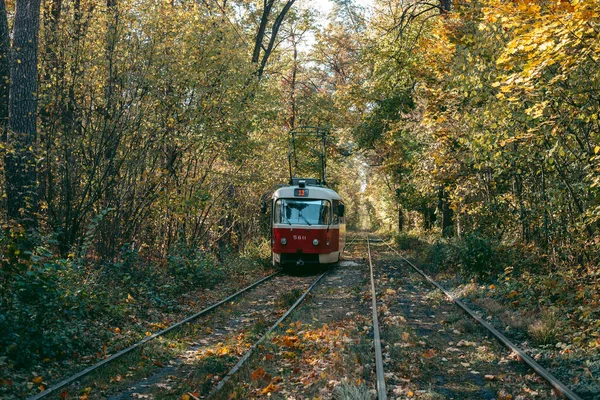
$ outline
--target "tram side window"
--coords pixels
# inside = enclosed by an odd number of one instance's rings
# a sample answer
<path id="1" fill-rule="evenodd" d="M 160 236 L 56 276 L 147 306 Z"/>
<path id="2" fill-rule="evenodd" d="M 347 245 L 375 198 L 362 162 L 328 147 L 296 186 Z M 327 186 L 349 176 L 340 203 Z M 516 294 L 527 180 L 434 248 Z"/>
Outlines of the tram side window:
<path id="1" fill-rule="evenodd" d="M 333 223 L 334 225 L 338 225 L 340 223 L 340 219 L 337 210 L 338 210 L 339 200 L 333 200 Z"/>

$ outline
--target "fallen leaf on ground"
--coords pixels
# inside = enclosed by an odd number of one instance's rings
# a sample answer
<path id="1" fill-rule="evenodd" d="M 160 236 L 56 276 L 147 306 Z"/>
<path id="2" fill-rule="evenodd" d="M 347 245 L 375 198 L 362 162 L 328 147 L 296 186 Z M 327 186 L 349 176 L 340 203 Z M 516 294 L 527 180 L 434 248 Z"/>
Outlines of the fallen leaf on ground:
<path id="1" fill-rule="evenodd" d="M 424 352 L 423 352 L 422 356 L 425 358 L 430 359 L 434 357 L 435 355 L 435 350 L 431 349 L 429 349 Z"/>
<path id="2" fill-rule="evenodd" d="M 262 394 L 266 394 L 275 392 L 279 391 L 279 386 L 276 385 L 271 383 L 261 391 Z"/>
<path id="3" fill-rule="evenodd" d="M 252 372 L 251 377 L 252 380 L 258 380 L 262 379 L 265 375 L 265 370 L 259 367 L 259 368 Z"/>

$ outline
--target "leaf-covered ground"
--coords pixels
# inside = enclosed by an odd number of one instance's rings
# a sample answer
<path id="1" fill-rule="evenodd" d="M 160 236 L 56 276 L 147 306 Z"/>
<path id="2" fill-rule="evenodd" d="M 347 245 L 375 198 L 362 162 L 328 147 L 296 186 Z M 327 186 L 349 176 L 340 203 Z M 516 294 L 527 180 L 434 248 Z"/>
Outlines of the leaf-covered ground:
<path id="1" fill-rule="evenodd" d="M 493 399 L 505 400 L 548 399 L 556 397 L 550 386 L 520 362 L 494 339 L 380 242 L 372 243 L 388 396 L 392 399 Z M 358 239 L 340 266 L 330 269 L 314 291 L 288 319 L 276 329 L 215 397 L 223 399 L 371 399 L 375 397 L 373 339 L 365 243 Z M 275 286 L 260 287 L 174 336 L 157 340 L 137 354 L 63 391 L 60 398 L 167 398 L 187 400 L 206 397 L 232 366 L 317 276 L 318 270 L 301 276 L 283 275 Z M 580 306 L 574 310 L 572 304 L 593 305 L 597 298 L 587 299 L 591 285 L 586 281 L 578 282 L 579 291 L 559 293 L 574 285 L 561 283 L 557 274 L 539 278 L 529 274 L 515 275 L 508 270 L 497 279 L 483 284 L 474 279 L 465 281 L 459 270 L 441 269 L 421 258 L 421 263 L 434 277 L 452 290 L 585 399 L 598 400 L 596 324 L 584 326 L 585 317 L 594 318 L 595 309 Z M 25 378 L 28 390 L 11 391 L 15 386 L 3 385 L 3 398 L 18 398 L 38 391 L 60 377 L 54 370 L 40 366 Z M 204 290 L 186 294 L 190 307 L 207 304 L 225 296 L 224 292 Z M 128 337 L 124 326 L 113 328 L 113 337 Z M 241 286 L 257 276 L 247 275 L 235 281 Z M 557 304 L 575 313 L 559 314 Z M 238 286 L 228 279 L 230 292 Z M 158 330 L 171 321 L 166 319 Z M 180 314 L 167 314 L 172 319 Z"/>
<path id="2" fill-rule="evenodd" d="M 384 352 L 384 365 L 389 397 L 393 399 L 546 399 L 556 398 L 550 386 L 472 321 L 459 309 L 433 288 L 395 255 L 379 248 L 374 257 L 376 282 Z M 217 397 L 224 399 L 375 399 L 370 298 L 367 276 L 368 266 L 364 259 L 357 257 L 332 271 L 311 297 L 269 340 Z M 364 256 L 366 249 L 361 247 L 355 254 Z"/>

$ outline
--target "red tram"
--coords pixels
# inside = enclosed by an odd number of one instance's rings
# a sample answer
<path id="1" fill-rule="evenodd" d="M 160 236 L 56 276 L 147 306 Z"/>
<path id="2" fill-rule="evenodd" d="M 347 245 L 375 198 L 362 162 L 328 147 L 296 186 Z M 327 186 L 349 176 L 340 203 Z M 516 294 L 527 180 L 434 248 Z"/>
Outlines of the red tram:
<path id="1" fill-rule="evenodd" d="M 318 179 L 309 179 L 293 178 L 290 185 L 278 188 L 272 196 L 271 231 L 271 240 L 273 260 L 274 265 L 291 266 L 296 266 L 337 263 L 345 245 L 346 229 L 344 213 L 345 209 L 342 199 L 335 191 L 322 185 Z"/>

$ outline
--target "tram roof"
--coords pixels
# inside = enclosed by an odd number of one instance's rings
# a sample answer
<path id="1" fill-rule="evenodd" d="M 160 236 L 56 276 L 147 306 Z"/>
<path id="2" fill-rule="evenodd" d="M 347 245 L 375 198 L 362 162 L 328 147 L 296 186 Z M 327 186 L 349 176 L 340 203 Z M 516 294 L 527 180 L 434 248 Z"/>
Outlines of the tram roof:
<path id="1" fill-rule="evenodd" d="M 317 199 L 342 200 L 338 193 L 331 189 L 323 186 L 317 186 L 307 185 L 301 188 L 299 185 L 291 185 L 289 186 L 281 187 L 275 191 L 273 195 L 273 199 L 284 198 L 295 198 Z M 294 194 L 297 189 L 303 189 L 307 191 L 307 194 L 304 196 L 298 196 Z"/>

